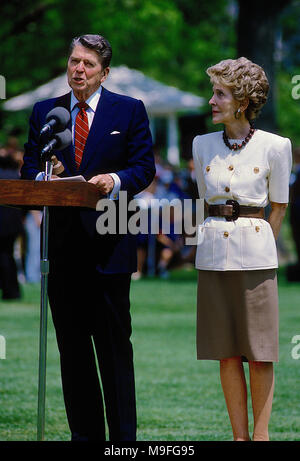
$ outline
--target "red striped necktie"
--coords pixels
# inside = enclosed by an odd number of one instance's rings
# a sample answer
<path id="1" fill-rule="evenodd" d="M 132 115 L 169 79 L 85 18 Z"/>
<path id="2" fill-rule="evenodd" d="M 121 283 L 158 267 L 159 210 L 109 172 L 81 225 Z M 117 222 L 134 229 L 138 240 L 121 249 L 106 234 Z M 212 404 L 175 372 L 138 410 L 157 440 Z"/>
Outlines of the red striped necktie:
<path id="1" fill-rule="evenodd" d="M 89 131 L 88 119 L 87 115 L 86 110 L 89 106 L 85 102 L 81 102 L 76 104 L 79 109 L 79 111 L 76 117 L 75 126 L 75 162 L 78 169 L 80 166 L 87 137 L 88 137 Z"/>

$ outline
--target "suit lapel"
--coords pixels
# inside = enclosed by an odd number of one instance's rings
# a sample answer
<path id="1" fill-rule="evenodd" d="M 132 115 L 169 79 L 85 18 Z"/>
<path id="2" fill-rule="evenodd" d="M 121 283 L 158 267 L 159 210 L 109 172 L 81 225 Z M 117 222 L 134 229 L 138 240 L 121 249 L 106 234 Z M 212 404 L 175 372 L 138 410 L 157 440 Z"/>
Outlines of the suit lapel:
<path id="1" fill-rule="evenodd" d="M 80 167 L 78 171 L 81 172 L 85 170 L 89 162 L 94 154 L 94 149 L 99 143 L 101 139 L 107 132 L 112 121 L 114 112 L 114 106 L 117 102 L 112 93 L 102 87 L 102 91 L 95 113 L 94 117 L 86 143 L 85 147 L 82 161 Z"/>
<path id="2" fill-rule="evenodd" d="M 58 106 L 66 108 L 69 112 L 70 111 L 71 97 L 71 90 L 70 92 L 62 96 L 57 98 L 55 103 L 55 107 L 59 107 Z"/>

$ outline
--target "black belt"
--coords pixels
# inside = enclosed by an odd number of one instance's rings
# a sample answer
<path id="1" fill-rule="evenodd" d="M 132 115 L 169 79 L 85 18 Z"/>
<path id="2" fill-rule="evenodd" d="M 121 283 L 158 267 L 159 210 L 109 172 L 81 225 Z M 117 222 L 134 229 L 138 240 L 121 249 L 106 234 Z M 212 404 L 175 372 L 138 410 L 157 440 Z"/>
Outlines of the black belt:
<path id="1" fill-rule="evenodd" d="M 264 207 L 257 207 L 240 205 L 237 201 L 233 200 L 227 200 L 226 204 L 212 205 L 208 205 L 208 215 L 214 217 L 224 217 L 228 221 L 234 221 L 240 217 L 257 218 L 264 218 Z"/>

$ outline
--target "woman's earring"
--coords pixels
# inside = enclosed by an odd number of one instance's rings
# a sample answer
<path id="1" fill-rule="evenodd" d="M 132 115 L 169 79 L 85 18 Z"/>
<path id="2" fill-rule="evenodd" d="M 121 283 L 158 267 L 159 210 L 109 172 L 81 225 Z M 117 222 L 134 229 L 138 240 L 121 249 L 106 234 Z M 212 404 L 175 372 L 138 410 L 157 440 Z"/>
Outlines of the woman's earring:
<path id="1" fill-rule="evenodd" d="M 237 111 L 235 111 L 234 115 L 236 119 L 240 119 L 240 118 L 242 114 L 241 109 L 240 111 L 240 107 Z"/>

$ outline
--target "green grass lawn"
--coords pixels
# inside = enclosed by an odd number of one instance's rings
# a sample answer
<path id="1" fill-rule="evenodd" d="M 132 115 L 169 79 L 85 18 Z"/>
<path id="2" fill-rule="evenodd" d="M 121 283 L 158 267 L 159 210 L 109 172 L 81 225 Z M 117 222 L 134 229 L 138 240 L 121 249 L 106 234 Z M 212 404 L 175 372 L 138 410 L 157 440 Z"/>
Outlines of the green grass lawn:
<path id="1" fill-rule="evenodd" d="M 197 361 L 195 349 L 196 307 L 196 271 L 174 271 L 169 280 L 145 279 L 133 282 L 131 295 L 133 331 L 132 340 L 134 348 L 138 418 L 138 440 L 153 441 L 215 441 L 232 440 L 231 429 L 219 381 L 218 361 Z M 40 285 L 24 285 L 22 301 L 0 302 L 0 334 L 6 339 L 6 360 L 0 360 L 0 441 L 32 441 L 36 440 L 40 292 Z M 300 334 L 300 283 L 287 284 L 283 274 L 279 272 L 280 318 L 280 363 L 275 365 L 276 383 L 274 402 L 270 426 L 270 436 L 272 440 L 285 441 L 300 440 L 299 379 L 300 375 L 300 360 L 292 359 L 291 350 L 296 345 L 291 343 L 293 337 Z M 62 396 L 58 355 L 51 317 L 49 312 L 48 340 L 46 417 L 45 440 L 70 440 Z"/>

